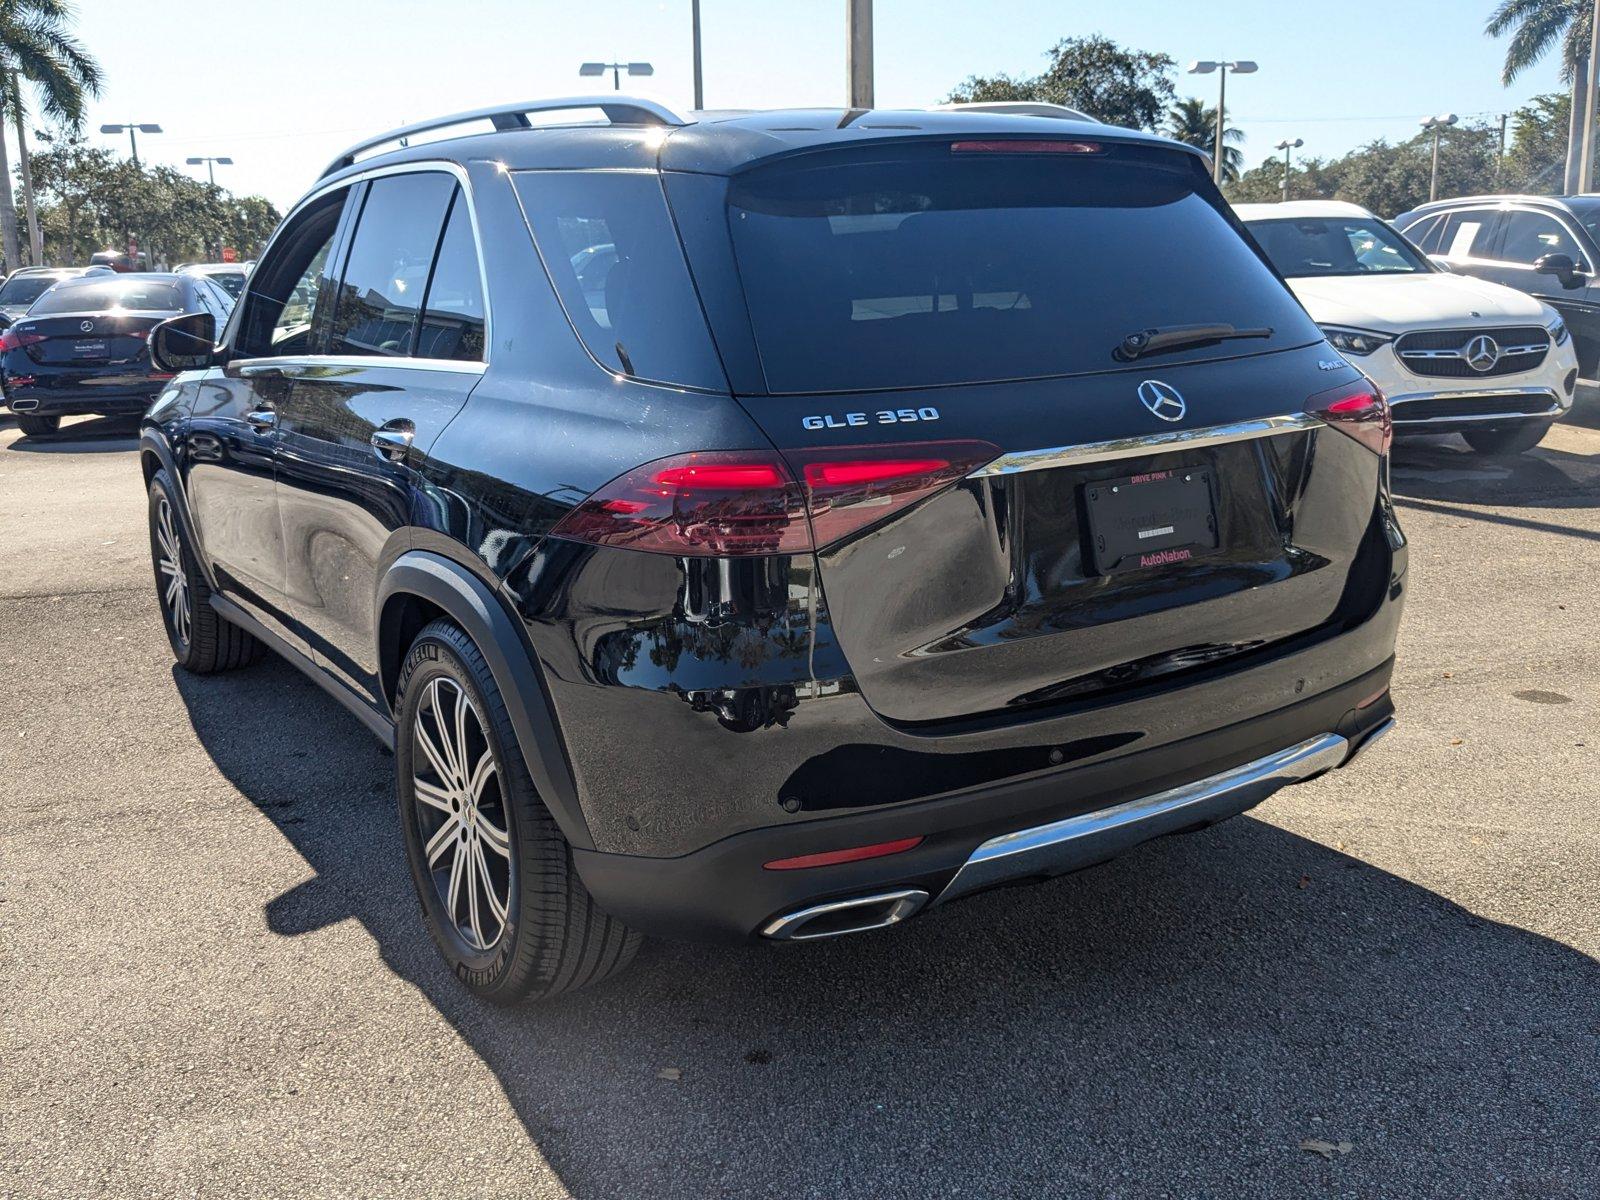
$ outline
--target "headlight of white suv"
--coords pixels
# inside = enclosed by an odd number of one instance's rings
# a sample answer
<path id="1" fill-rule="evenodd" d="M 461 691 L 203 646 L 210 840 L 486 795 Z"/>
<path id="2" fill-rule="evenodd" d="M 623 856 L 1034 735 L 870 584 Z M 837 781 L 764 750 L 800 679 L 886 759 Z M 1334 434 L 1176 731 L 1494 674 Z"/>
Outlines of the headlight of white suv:
<path id="1" fill-rule="evenodd" d="M 1569 339 L 1569 332 L 1563 320 L 1558 318 L 1546 327 L 1551 339 L 1551 345 L 1558 347 L 1564 345 Z"/>
<path id="2" fill-rule="evenodd" d="M 1391 336 L 1370 331 L 1345 327 L 1325 325 L 1319 326 L 1331 345 L 1342 353 L 1365 357 L 1395 339 Z"/>

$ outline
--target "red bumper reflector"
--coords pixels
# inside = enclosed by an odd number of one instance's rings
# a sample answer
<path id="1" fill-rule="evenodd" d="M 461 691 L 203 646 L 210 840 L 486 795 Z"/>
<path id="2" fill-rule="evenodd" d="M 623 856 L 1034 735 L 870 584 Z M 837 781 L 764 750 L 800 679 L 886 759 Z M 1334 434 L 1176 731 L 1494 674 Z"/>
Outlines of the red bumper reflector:
<path id="1" fill-rule="evenodd" d="M 1357 709 L 1364 709 L 1369 707 L 1381 700 L 1390 693 L 1388 685 L 1357 703 Z"/>
<path id="2" fill-rule="evenodd" d="M 789 870 L 811 868 L 888 856 L 913 849 L 924 841 L 924 836 L 918 836 L 846 849 L 775 860 L 765 863 L 765 870 Z"/>

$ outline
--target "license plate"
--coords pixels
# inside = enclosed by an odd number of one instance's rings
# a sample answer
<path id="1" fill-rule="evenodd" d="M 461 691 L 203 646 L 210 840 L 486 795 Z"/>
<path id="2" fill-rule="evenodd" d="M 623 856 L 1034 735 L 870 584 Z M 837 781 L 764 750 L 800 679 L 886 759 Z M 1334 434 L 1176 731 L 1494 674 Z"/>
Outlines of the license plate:
<path id="1" fill-rule="evenodd" d="M 107 343 L 103 340 L 74 342 L 72 346 L 72 355 L 77 358 L 102 358 L 107 356 L 108 350 Z"/>
<path id="2" fill-rule="evenodd" d="M 1084 492 L 1094 571 L 1109 574 L 1135 569 L 1165 567 L 1217 551 L 1219 542 L 1210 468 L 1188 468 L 1148 473 L 1086 484 Z"/>

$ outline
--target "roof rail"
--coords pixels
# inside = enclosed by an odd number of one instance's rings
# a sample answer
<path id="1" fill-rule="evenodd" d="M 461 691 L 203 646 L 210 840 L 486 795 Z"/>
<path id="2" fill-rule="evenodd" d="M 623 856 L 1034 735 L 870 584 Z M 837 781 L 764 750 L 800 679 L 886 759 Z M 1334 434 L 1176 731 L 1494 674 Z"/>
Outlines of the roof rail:
<path id="1" fill-rule="evenodd" d="M 589 109 L 600 109 L 613 124 L 675 126 L 686 124 L 684 119 L 657 102 L 613 94 L 555 98 L 512 104 L 501 104 L 413 123 L 364 140 L 348 148 L 332 161 L 319 178 L 353 165 L 358 155 L 382 145 L 422 133 L 483 120 L 489 120 L 498 131 L 533 127 L 527 116 L 531 113 Z"/>
<path id="2" fill-rule="evenodd" d="M 1013 101 L 978 101 L 974 102 L 957 102 L 936 106 L 938 111 L 958 111 L 994 113 L 1027 116 L 1037 116 L 1102 124 L 1100 120 L 1085 112 L 1062 105 L 1048 102 Z"/>

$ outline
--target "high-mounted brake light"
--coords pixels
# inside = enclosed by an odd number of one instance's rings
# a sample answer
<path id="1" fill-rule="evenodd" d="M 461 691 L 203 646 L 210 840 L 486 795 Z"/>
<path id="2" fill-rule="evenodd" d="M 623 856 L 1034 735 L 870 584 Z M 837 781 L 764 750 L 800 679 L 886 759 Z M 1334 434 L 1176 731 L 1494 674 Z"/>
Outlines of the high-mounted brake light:
<path id="1" fill-rule="evenodd" d="M 888 856 L 913 849 L 924 841 L 924 836 L 914 836 L 893 841 L 770 861 L 764 864 L 765 870 L 784 870 L 805 869 Z"/>
<path id="2" fill-rule="evenodd" d="M 1392 416 L 1389 404 L 1379 389 L 1366 379 L 1316 394 L 1306 404 L 1307 411 L 1342 432 L 1354 438 L 1378 454 L 1387 453 L 1392 441 Z"/>
<path id="3" fill-rule="evenodd" d="M 1104 153 L 1104 146 L 1099 143 L 1078 141 L 1046 140 L 996 139 L 992 140 L 967 140 L 952 142 L 951 153 L 1049 154 L 1066 154 L 1089 155 Z"/>
<path id="4" fill-rule="evenodd" d="M 552 535 L 598 544 L 683 556 L 720 557 L 803 553 L 830 545 L 881 521 L 956 482 L 999 455 L 1000 448 L 982 441 L 951 441 L 904 445 L 810 448 L 777 454 L 765 451 L 696 452 L 646 464 L 606 484 L 562 518 L 552 530 Z"/>

